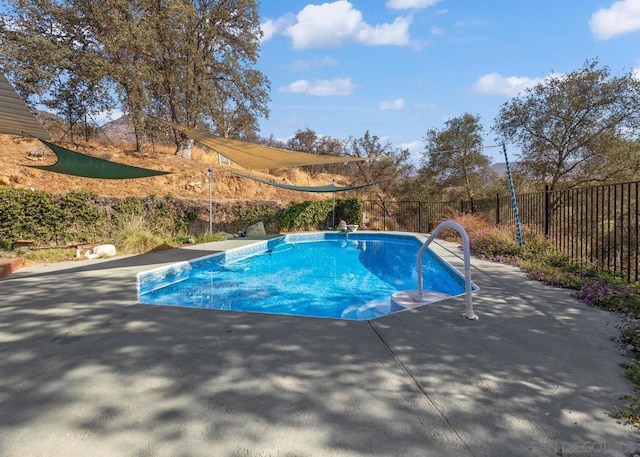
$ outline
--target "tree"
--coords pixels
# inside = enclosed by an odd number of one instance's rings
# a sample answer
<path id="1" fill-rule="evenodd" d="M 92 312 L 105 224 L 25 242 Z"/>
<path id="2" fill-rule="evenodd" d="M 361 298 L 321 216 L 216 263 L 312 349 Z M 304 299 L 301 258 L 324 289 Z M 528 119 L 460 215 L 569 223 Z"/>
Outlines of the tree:
<path id="1" fill-rule="evenodd" d="M 482 136 L 483 128 L 480 122 L 480 117 L 465 113 L 459 117 L 449 119 L 442 130 L 432 129 L 427 131 L 425 139 L 426 144 L 419 173 L 422 179 L 432 180 L 438 184 L 441 189 L 461 189 L 464 197 L 472 202 L 478 193 L 488 185 L 490 176 L 494 173 L 490 170 L 490 158 L 483 153 L 483 140 Z"/>
<path id="2" fill-rule="evenodd" d="M 220 133 L 237 136 L 255 134 L 257 116 L 268 115 L 268 79 L 253 67 L 257 61 L 261 34 L 256 0 L 111 0 L 107 1 L 79 0 L 44 1 L 36 0 L 6 0 L 10 13 L 4 16 L 0 30 L 0 66 L 12 71 L 18 87 L 31 94 L 42 96 L 52 79 L 63 70 L 78 80 L 88 80 L 96 84 L 114 84 L 122 106 L 134 124 L 138 149 L 145 129 L 145 114 L 150 113 L 192 128 L 207 128 Z M 177 156 L 190 157 L 193 141 L 182 133 L 174 132 Z"/>
<path id="3" fill-rule="evenodd" d="M 610 181 L 618 177 L 638 160 L 638 151 L 627 156 L 630 161 L 622 160 L 621 145 L 637 140 L 640 123 L 640 82 L 631 72 L 619 77 L 612 76 L 609 67 L 600 68 L 598 59 L 585 62 L 583 67 L 565 75 L 552 75 L 544 81 L 525 91 L 524 95 L 515 98 L 503 105 L 492 129 L 505 141 L 517 145 L 521 151 L 519 155 L 520 169 L 532 179 L 549 184 L 550 188 L 578 185 L 590 181 Z"/>
<path id="4" fill-rule="evenodd" d="M 344 140 L 328 136 L 320 136 L 316 142 L 315 147 L 315 152 L 319 154 L 333 155 L 342 156 L 347 155 L 346 144 Z M 317 165 L 315 169 L 319 172 L 330 173 L 328 174 L 339 175 L 343 174 L 345 164 L 339 163 L 335 163 L 331 164 Z"/>
<path id="5" fill-rule="evenodd" d="M 393 148 L 389 141 L 382 143 L 379 137 L 367 131 L 362 137 L 356 139 L 351 137 L 347 143 L 348 156 L 363 157 L 372 159 L 366 162 L 351 162 L 343 167 L 344 173 L 352 177 L 354 184 L 379 183 L 371 189 L 381 201 L 385 196 L 390 194 L 396 182 L 407 177 L 412 167 L 408 162 L 409 154 L 408 149 Z"/>
<path id="6" fill-rule="evenodd" d="M 0 16 L 0 69 L 8 75 L 14 82 L 16 89 L 26 102 L 32 106 L 40 102 L 62 116 L 68 124 L 68 131 L 73 133 L 73 128 L 81 119 L 85 119 L 108 109 L 113 103 L 113 98 L 110 92 L 111 87 L 89 50 L 92 45 L 91 39 L 76 22 L 55 3 L 43 2 L 35 4 L 8 2 L 19 10 L 20 14 L 4 14 Z"/>
<path id="7" fill-rule="evenodd" d="M 277 138 L 272 134 L 270 136 L 266 138 L 262 137 L 258 138 L 256 142 L 263 145 L 276 148 L 285 149 L 287 148 L 287 144 L 283 141 Z"/>
<path id="8" fill-rule="evenodd" d="M 424 179 L 418 175 L 411 175 L 397 182 L 393 189 L 393 194 L 396 199 L 406 201 L 418 201 L 439 202 L 444 200 L 441 195 L 441 190 L 432 181 Z"/>
<path id="9" fill-rule="evenodd" d="M 255 95 L 265 97 L 265 100 L 257 102 L 251 100 L 243 99 L 242 95 L 234 91 L 225 91 L 219 90 L 214 96 L 214 103 L 209 109 L 211 118 L 214 128 L 214 133 L 219 136 L 226 138 L 233 138 L 252 142 L 258 140 L 259 127 L 257 118 L 260 116 L 267 116 L 266 105 L 266 93 L 254 94 Z"/>
<path id="10" fill-rule="evenodd" d="M 147 0 L 152 4 L 150 10 L 154 48 L 148 51 L 152 57 L 150 65 L 156 75 L 151 88 L 157 114 L 189 127 L 202 127 L 208 114 L 229 113 L 229 104 L 234 108 L 242 106 L 242 114 L 268 114 L 268 81 L 264 75 L 251 67 L 257 62 L 261 32 L 256 0 L 173 0 L 162 2 Z M 190 157 L 193 141 L 181 133 L 176 136 L 177 156 Z M 245 119 L 242 125 L 253 128 Z M 208 117 L 215 125 L 215 118 Z"/>
<path id="11" fill-rule="evenodd" d="M 316 132 L 309 128 L 302 130 L 297 130 L 292 138 L 287 141 L 287 148 L 294 151 L 309 153 L 317 153 L 316 149 L 318 138 Z M 304 168 L 313 176 L 315 176 L 317 172 L 313 165 Z"/>
<path id="12" fill-rule="evenodd" d="M 103 82 L 95 83 L 89 80 L 80 79 L 74 74 L 61 74 L 52 84 L 47 94 L 41 98 L 41 102 L 49 108 L 53 109 L 64 119 L 68 126 L 67 132 L 72 142 L 75 127 L 81 122 L 85 122 L 85 132 L 87 127 L 87 118 L 108 109 L 112 102 L 112 98 Z"/>
<path id="13" fill-rule="evenodd" d="M 150 31 L 152 22 L 151 10 L 144 0 L 114 0 L 107 2 L 98 2 L 91 0 L 67 0 L 66 6 L 73 9 L 76 13 L 67 16 L 80 23 L 85 31 L 85 39 L 90 40 L 90 45 L 85 47 L 84 54 L 90 55 L 96 64 L 90 67 L 92 71 L 114 83 L 122 109 L 127 115 L 134 128 L 136 150 L 140 152 L 147 129 L 145 115 L 153 104 L 149 87 L 157 75 L 149 64 L 154 37 Z"/>
<path id="14" fill-rule="evenodd" d="M 294 151 L 304 152 L 309 153 L 316 153 L 315 149 L 318 136 L 315 131 L 311 130 L 309 127 L 304 130 L 297 130 L 292 138 L 287 141 L 288 148 Z"/>

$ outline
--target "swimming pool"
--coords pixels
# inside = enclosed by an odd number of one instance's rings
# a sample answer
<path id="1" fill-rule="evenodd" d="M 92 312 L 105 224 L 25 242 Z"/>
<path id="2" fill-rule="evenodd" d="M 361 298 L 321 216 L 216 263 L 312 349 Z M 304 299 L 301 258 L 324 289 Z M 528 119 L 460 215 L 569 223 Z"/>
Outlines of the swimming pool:
<path id="1" fill-rule="evenodd" d="M 406 309 L 406 305 L 396 307 L 390 297 L 397 291 L 417 288 L 417 254 L 423 242 L 414 235 L 358 232 L 348 233 L 322 232 L 309 234 L 292 234 L 247 246 L 138 274 L 138 301 L 143 304 L 282 314 L 344 319 L 367 320 Z M 423 287 L 428 298 L 422 304 L 436 301 L 465 293 L 464 277 L 432 251 L 427 249 L 423 257 Z"/>

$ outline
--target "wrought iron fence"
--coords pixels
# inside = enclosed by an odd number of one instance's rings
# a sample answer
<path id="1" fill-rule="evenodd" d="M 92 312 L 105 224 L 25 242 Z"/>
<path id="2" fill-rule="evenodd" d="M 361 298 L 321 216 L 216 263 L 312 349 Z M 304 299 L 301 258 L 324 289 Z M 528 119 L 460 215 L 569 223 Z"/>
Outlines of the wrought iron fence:
<path id="1" fill-rule="evenodd" d="M 395 231 L 406 231 L 424 233 L 432 231 L 436 224 L 445 219 L 452 217 L 460 211 L 459 202 L 433 202 L 411 201 L 394 201 L 364 200 L 363 205 L 363 219 L 361 223 L 363 227 L 372 230 Z"/>
<path id="2" fill-rule="evenodd" d="M 550 190 L 546 187 L 544 192 L 516 195 L 521 223 L 536 231 L 544 234 L 556 248 L 576 261 L 588 261 L 607 269 L 631 282 L 640 281 L 639 228 L 639 193 L 640 181 L 623 183 L 562 190 Z M 514 225 L 513 207 L 509 197 L 496 196 L 496 198 L 461 203 L 462 212 L 471 212 L 497 224 Z"/>
<path id="3" fill-rule="evenodd" d="M 640 255 L 639 240 L 640 236 L 639 195 L 640 181 L 623 183 L 562 190 L 551 190 L 547 188 L 542 192 L 516 195 L 520 221 L 530 229 L 545 235 L 556 248 L 577 262 L 587 261 L 607 269 L 631 282 L 640 281 Z M 459 213 L 474 213 L 495 224 L 510 225 L 515 224 L 513 206 L 510 196 L 498 196 L 494 198 L 455 202 L 437 202 L 403 201 L 397 202 L 363 201 L 363 226 L 373 230 L 391 230 L 421 232 L 430 232 L 442 220 L 453 217 Z"/>

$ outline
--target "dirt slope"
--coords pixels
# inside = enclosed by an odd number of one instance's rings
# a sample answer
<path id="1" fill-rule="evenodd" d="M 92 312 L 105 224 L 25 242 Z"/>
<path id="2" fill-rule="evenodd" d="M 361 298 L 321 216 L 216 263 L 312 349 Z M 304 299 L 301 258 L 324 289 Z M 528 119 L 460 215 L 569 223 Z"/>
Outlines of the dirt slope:
<path id="1" fill-rule="evenodd" d="M 207 169 L 211 166 L 213 170 L 212 193 L 214 200 L 276 200 L 285 202 L 328 198 L 328 194 L 303 193 L 285 190 L 229 175 L 227 165 L 217 165 L 217 155 L 195 149 L 192 161 L 175 157 L 171 148 L 148 148 L 141 153 L 135 153 L 129 143 L 118 144 L 82 143 L 75 144 L 60 142 L 62 146 L 93 156 L 140 167 L 169 171 L 170 175 L 139 179 L 115 180 L 80 178 L 29 168 L 28 165 L 49 165 L 55 163 L 57 157 L 40 142 L 36 140 L 0 135 L 0 185 L 15 188 L 28 188 L 56 193 L 64 193 L 74 190 L 89 190 L 105 196 L 140 196 L 169 194 L 175 197 L 205 200 L 209 199 L 209 186 Z M 271 180 L 307 186 L 329 184 L 334 176 L 320 175 L 313 178 L 298 169 L 291 169 L 274 176 L 262 173 L 252 173 L 257 176 Z M 43 151 L 42 157 L 34 157 L 34 149 Z M 336 177 L 337 184 L 344 184 Z"/>

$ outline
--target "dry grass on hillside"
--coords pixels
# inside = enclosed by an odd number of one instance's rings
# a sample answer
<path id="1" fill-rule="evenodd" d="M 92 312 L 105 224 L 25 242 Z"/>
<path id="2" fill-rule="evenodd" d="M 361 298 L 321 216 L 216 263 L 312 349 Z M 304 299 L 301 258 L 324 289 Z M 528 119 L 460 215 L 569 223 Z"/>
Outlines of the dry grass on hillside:
<path id="1" fill-rule="evenodd" d="M 0 135 L 0 186 L 48 191 L 54 193 L 64 193 L 74 190 L 89 190 L 105 196 L 125 196 L 170 195 L 181 198 L 207 200 L 209 196 L 208 167 L 213 168 L 212 193 L 214 200 L 276 200 L 284 202 L 327 198 L 329 194 L 302 193 L 277 188 L 250 180 L 229 175 L 227 165 L 218 166 L 217 155 L 208 153 L 201 149 L 194 149 L 191 160 L 175 157 L 173 147 L 148 145 L 142 153 L 136 153 L 132 145 L 126 143 L 106 144 L 95 142 L 73 144 L 60 142 L 62 146 L 93 156 L 135 166 L 172 172 L 168 175 L 139 179 L 113 180 L 74 177 L 31 168 L 27 165 L 49 165 L 55 163 L 57 157 L 38 140 Z M 333 176 L 323 175 L 312 177 L 299 169 L 289 169 L 284 173 L 277 176 L 254 172 L 255 176 L 271 180 L 306 186 L 324 185 L 331 182 Z M 29 152 L 40 148 L 45 154 L 41 157 L 33 157 Z"/>

